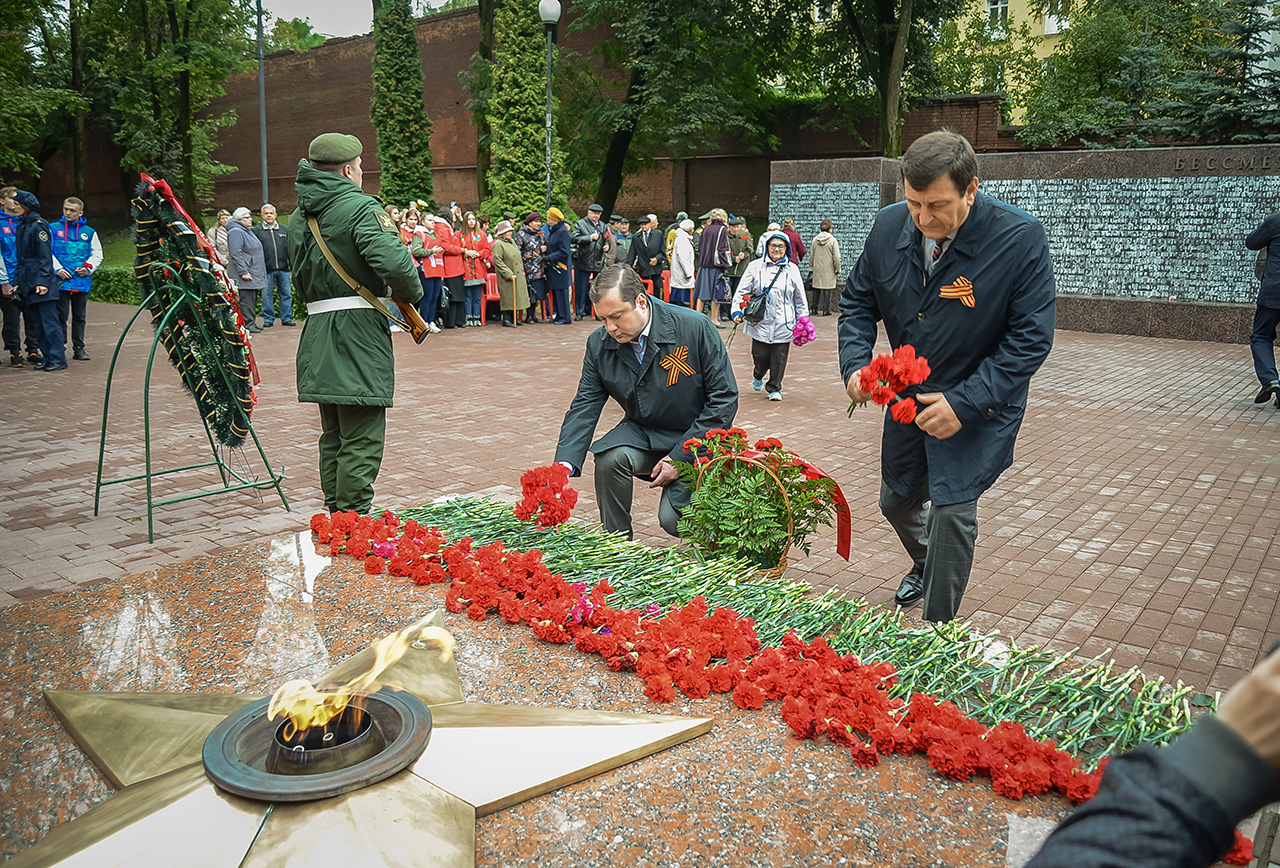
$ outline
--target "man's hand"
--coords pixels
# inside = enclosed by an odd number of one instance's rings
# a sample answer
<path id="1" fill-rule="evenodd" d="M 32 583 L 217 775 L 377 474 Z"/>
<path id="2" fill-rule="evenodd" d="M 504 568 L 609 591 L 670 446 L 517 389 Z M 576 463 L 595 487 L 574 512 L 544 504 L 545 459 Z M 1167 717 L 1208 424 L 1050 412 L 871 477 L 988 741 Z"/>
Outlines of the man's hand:
<path id="1" fill-rule="evenodd" d="M 1272 653 L 1232 688 L 1221 700 L 1217 714 L 1219 720 L 1233 729 L 1255 748 L 1273 766 L 1280 770 L 1280 653 Z"/>
<path id="2" fill-rule="evenodd" d="M 65 280 L 69 280 L 72 278 L 72 274 L 64 268 L 59 270 L 58 275 L 59 278 Z"/>
<path id="3" fill-rule="evenodd" d="M 678 480 L 679 471 L 670 457 L 663 457 L 655 466 L 651 474 L 652 481 L 648 488 L 660 487 L 664 488 Z"/>
<path id="4" fill-rule="evenodd" d="M 247 281 L 251 280 L 253 276 L 249 273 L 244 273 L 241 277 L 242 280 Z"/>
<path id="5" fill-rule="evenodd" d="M 861 391 L 860 383 L 860 370 L 852 374 L 847 384 L 846 389 L 848 395 L 853 402 L 861 404 L 870 400 L 870 393 Z"/>
<path id="6" fill-rule="evenodd" d="M 44 286 L 37 286 L 35 288 L 38 295 L 45 295 L 49 292 L 48 287 Z"/>
<path id="7" fill-rule="evenodd" d="M 649 261 L 650 266 L 652 267 L 657 265 L 657 258 L 655 257 L 651 257 Z"/>
<path id="8" fill-rule="evenodd" d="M 915 424 L 927 434 L 941 440 L 951 437 L 962 428 L 962 424 L 956 416 L 943 393 L 923 393 L 915 396 L 916 401 L 926 407 L 916 416 Z"/>
<path id="9" fill-rule="evenodd" d="M 7 298 L 12 296 L 14 291 L 14 286 L 10 284 L 0 284 L 0 294 Z"/>

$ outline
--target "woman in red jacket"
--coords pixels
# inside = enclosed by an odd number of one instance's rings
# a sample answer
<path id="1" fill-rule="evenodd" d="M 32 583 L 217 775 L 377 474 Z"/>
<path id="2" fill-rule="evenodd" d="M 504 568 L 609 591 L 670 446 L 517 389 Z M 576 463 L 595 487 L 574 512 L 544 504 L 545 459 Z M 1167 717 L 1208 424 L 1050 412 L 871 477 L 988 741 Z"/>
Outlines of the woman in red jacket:
<path id="1" fill-rule="evenodd" d="M 464 248 L 459 237 L 453 233 L 447 211 L 436 217 L 433 232 L 437 244 L 443 251 L 442 275 L 444 291 L 449 299 L 443 319 L 443 328 L 448 329 L 464 326 L 465 311 L 464 306 Z"/>
<path id="2" fill-rule="evenodd" d="M 428 227 L 419 224 L 420 212 L 412 208 L 404 213 L 400 231 L 401 240 L 408 246 L 418 268 L 423 289 L 423 296 L 418 305 L 419 312 L 433 334 L 441 331 L 437 323 L 442 281 L 442 251 Z"/>
<path id="3" fill-rule="evenodd" d="M 466 326 L 482 326 L 484 318 L 484 293 L 486 286 L 491 247 L 487 232 L 481 227 L 475 214 L 469 210 L 463 216 L 462 239 L 463 250 L 464 284 L 466 295 Z"/>

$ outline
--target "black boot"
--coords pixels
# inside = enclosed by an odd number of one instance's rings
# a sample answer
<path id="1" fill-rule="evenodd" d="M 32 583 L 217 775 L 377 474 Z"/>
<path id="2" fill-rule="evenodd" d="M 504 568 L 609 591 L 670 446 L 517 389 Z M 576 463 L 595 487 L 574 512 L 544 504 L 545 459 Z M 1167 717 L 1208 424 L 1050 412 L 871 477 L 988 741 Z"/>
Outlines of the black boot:
<path id="1" fill-rule="evenodd" d="M 502 326 L 505 327 L 515 328 L 516 324 L 513 317 L 513 312 L 509 311 L 502 311 Z"/>

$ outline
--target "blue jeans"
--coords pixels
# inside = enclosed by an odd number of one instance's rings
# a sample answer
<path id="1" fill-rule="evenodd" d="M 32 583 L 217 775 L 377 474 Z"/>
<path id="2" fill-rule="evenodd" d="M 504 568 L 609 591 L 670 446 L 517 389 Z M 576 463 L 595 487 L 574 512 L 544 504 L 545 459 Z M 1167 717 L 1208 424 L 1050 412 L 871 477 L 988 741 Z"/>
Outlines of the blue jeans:
<path id="1" fill-rule="evenodd" d="M 465 316 L 483 319 L 483 295 L 485 288 L 484 284 L 466 286 L 465 305 Z"/>
<path id="2" fill-rule="evenodd" d="M 423 296 L 419 303 L 419 313 L 428 324 L 435 323 L 440 317 L 439 308 L 442 284 L 441 276 L 427 277 L 419 273 L 419 277 L 423 290 Z"/>
<path id="3" fill-rule="evenodd" d="M 1267 307 L 1259 305 L 1256 310 L 1250 344 L 1256 375 L 1262 386 L 1278 380 L 1274 345 L 1277 334 L 1277 326 L 1280 322 L 1280 309 Z"/>
<path id="4" fill-rule="evenodd" d="M 264 324 L 271 324 L 275 318 L 275 312 L 273 302 L 274 290 L 278 286 L 280 296 L 281 318 L 282 322 L 292 322 L 291 276 L 289 271 L 272 271 L 266 273 L 266 282 L 262 297 L 262 313 Z"/>

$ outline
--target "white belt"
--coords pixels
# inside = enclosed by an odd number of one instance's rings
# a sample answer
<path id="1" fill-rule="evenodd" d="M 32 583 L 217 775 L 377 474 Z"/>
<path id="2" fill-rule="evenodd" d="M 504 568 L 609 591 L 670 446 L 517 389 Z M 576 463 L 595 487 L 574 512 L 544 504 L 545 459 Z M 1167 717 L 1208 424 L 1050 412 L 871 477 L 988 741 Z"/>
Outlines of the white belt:
<path id="1" fill-rule="evenodd" d="M 308 316 L 342 310 L 365 309 L 372 309 L 372 305 L 361 296 L 346 296 L 317 301 L 308 303 L 306 307 Z"/>

